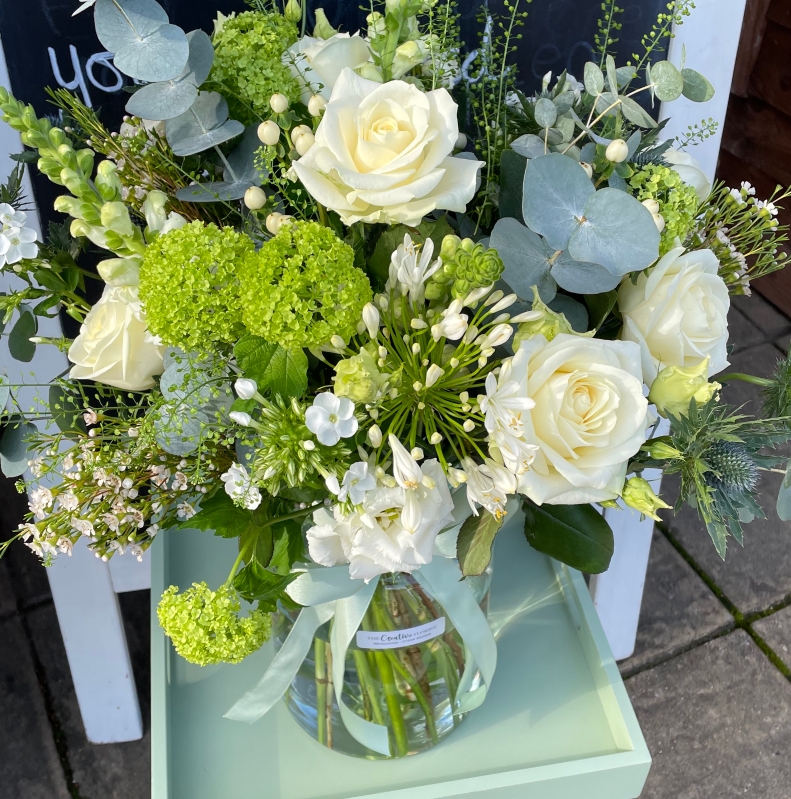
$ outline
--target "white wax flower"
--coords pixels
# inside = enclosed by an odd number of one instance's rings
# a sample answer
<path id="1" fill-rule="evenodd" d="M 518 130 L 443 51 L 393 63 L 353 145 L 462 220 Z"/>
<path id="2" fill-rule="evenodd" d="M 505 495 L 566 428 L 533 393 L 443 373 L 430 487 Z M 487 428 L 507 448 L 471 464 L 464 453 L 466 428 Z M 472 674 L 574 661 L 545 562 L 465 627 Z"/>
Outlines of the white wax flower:
<path id="1" fill-rule="evenodd" d="M 307 409 L 305 416 L 306 425 L 310 431 L 316 435 L 320 443 L 326 446 L 333 446 L 342 438 L 349 438 L 357 432 L 358 422 L 354 415 L 354 403 L 346 397 L 338 397 L 329 392 L 323 392 L 316 396 L 311 407 Z"/>
<path id="2" fill-rule="evenodd" d="M 163 372 L 163 348 L 159 339 L 150 333 L 136 286 L 115 286 L 107 285 L 101 298 L 91 309 L 81 327 L 79 335 L 72 344 L 68 353 L 69 360 L 74 364 L 70 372 L 72 379 L 91 380 L 125 390 L 139 391 L 151 388 L 155 385 L 154 377 Z"/>
<path id="3" fill-rule="evenodd" d="M 225 491 L 235 504 L 250 510 L 258 508 L 262 500 L 261 494 L 258 488 L 252 485 L 250 477 L 245 467 L 235 462 L 220 478 L 225 485 Z"/>
<path id="4" fill-rule="evenodd" d="M 457 106 L 445 88 L 424 92 L 412 84 L 397 80 L 382 84 L 362 78 L 348 67 L 340 73 L 316 133 L 315 145 L 292 166 L 310 194 L 324 206 L 337 212 L 346 225 L 360 221 L 418 225 L 427 214 L 436 209 L 463 212 L 475 193 L 481 161 L 451 156 L 458 136 Z"/>
<path id="5" fill-rule="evenodd" d="M 413 490 L 379 484 L 375 489 L 366 491 L 361 505 L 353 513 L 345 514 L 338 505 L 330 511 L 322 507 L 313 514 L 314 526 L 307 531 L 308 548 L 312 559 L 324 567 L 349 562 L 351 578 L 369 580 L 380 574 L 403 571 L 412 572 L 431 561 L 437 533 L 453 524 L 453 503 L 445 476 L 437 460 L 429 460 L 423 464 L 424 473 L 431 478 L 431 489 L 422 483 Z"/>
<path id="6" fill-rule="evenodd" d="M 618 307 L 624 322 L 621 339 L 638 343 L 641 351 L 643 374 L 646 384 L 650 387 L 660 370 L 668 366 L 691 367 L 710 355 L 709 377 L 727 367 L 728 317 L 730 302 L 728 288 L 718 273 L 719 263 L 712 250 L 701 250 L 684 254 L 683 248 L 675 248 L 666 254 L 655 267 L 639 275 L 634 284 L 628 276 L 621 284 L 618 295 Z"/>
<path id="7" fill-rule="evenodd" d="M 550 343 L 540 334 L 522 342 L 512 362 L 512 373 L 535 404 L 523 417 L 525 439 L 538 447 L 532 465 L 519 479 L 519 491 L 538 504 L 580 504 L 615 499 L 624 485 L 627 463 L 645 441 L 648 422 L 648 403 L 644 396 L 639 346 L 631 342 L 607 341 L 560 333 Z"/>

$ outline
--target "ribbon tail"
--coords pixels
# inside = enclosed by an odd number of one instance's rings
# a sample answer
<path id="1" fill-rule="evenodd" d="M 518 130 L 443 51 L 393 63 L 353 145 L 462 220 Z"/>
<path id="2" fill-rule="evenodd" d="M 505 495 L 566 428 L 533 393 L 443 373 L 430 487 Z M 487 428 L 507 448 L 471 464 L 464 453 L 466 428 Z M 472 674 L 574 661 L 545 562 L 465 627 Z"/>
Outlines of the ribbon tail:
<path id="1" fill-rule="evenodd" d="M 477 707 L 484 701 L 488 688 L 492 684 L 497 662 L 497 646 L 487 620 L 467 583 L 463 581 L 459 566 L 452 560 L 434 557 L 430 563 L 422 567 L 420 572 L 428 587 L 436 597 L 465 643 L 465 667 L 457 695 L 457 708 L 460 713 L 465 713 Z M 473 669 L 473 660 L 481 672 L 484 684 L 470 691 Z"/>
<path id="2" fill-rule="evenodd" d="M 225 717 L 233 720 L 253 723 L 267 713 L 285 694 L 310 650 L 316 631 L 333 616 L 335 601 L 322 605 L 303 608 L 284 644 L 257 685 L 245 694 L 230 708 Z"/>
<path id="3" fill-rule="evenodd" d="M 333 684 L 341 717 L 348 732 L 362 745 L 380 754 L 391 756 L 388 732 L 388 728 L 361 718 L 346 705 L 343 698 L 343 689 L 347 650 L 361 624 L 370 603 L 379 580 L 378 576 L 356 594 L 348 598 L 340 599 L 336 602 L 335 615 L 330 636 L 330 641 L 333 658 Z"/>

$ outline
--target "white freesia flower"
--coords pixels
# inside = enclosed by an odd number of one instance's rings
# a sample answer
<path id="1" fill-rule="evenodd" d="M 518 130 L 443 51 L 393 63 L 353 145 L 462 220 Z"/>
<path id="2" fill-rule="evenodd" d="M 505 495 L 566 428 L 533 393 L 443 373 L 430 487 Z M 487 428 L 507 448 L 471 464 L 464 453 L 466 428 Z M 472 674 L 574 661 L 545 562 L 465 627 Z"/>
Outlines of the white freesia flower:
<path id="1" fill-rule="evenodd" d="M 339 397 L 329 392 L 323 392 L 316 396 L 311 407 L 307 409 L 305 416 L 306 425 L 310 431 L 316 435 L 320 443 L 326 446 L 333 446 L 342 438 L 349 438 L 357 432 L 358 422 L 354 415 L 354 403 L 346 397 Z"/>
<path id="2" fill-rule="evenodd" d="M 376 480 L 373 474 L 369 473 L 369 468 L 368 463 L 361 461 L 351 465 L 345 475 L 337 493 L 339 499 L 342 503 L 348 497 L 354 505 L 358 505 L 362 503 L 367 491 L 375 490 L 376 486 Z"/>
<path id="3" fill-rule="evenodd" d="M 422 248 L 416 245 L 408 234 L 405 234 L 403 243 L 392 253 L 386 290 L 391 293 L 398 288 L 403 296 L 408 294 L 411 304 L 418 304 L 423 302 L 425 295 L 425 283 L 442 265 L 441 259 L 437 258 L 432 262 L 434 243 L 428 238 Z"/>
<path id="4" fill-rule="evenodd" d="M 467 499 L 474 514 L 478 516 L 478 507 L 482 506 L 499 520 L 506 514 L 505 506 L 509 496 L 517 491 L 517 479 L 511 471 L 498 464 L 493 459 L 486 459 L 485 464 L 477 464 L 471 457 L 465 457 L 461 463 L 466 476 L 466 485 Z"/>
<path id="5" fill-rule="evenodd" d="M 250 476 L 244 466 L 234 463 L 220 478 L 225 485 L 225 491 L 235 504 L 250 510 L 258 508 L 262 500 L 261 494 L 258 488 L 252 485 Z"/>
<path id="6" fill-rule="evenodd" d="M 352 513 L 344 514 L 338 505 L 330 511 L 322 507 L 312 515 L 315 525 L 306 532 L 311 558 L 320 565 L 329 566 L 349 562 L 351 578 L 368 580 L 380 574 L 401 571 L 412 572 L 431 561 L 437 533 L 453 524 L 453 503 L 445 476 L 437 460 L 429 460 L 422 465 L 426 475 L 431 478 L 432 487 L 421 484 L 414 490 L 380 484 L 374 489 L 366 492 L 361 506 Z"/>
<path id="7" fill-rule="evenodd" d="M 709 377 L 727 367 L 728 315 L 730 304 L 728 288 L 718 273 L 719 261 L 709 249 L 684 254 L 683 248 L 676 248 L 667 253 L 654 268 L 639 275 L 634 284 L 628 277 L 621 284 L 618 296 L 618 309 L 623 317 L 622 339 L 635 342 L 640 346 L 644 380 L 650 386 L 661 369 L 670 366 L 691 367 L 710 355 Z"/>
<path id="8" fill-rule="evenodd" d="M 101 298 L 91 309 L 81 327 L 80 333 L 69 349 L 68 358 L 74 364 L 69 375 L 74 379 L 92 380 L 121 389 L 137 391 L 151 388 L 155 385 L 154 376 L 162 374 L 163 368 L 163 348 L 159 339 L 150 333 L 136 286 L 117 286 L 107 285 Z"/>
<path id="9" fill-rule="evenodd" d="M 416 225 L 435 208 L 463 212 L 474 195 L 481 162 L 451 156 L 458 137 L 457 106 L 445 88 L 424 92 L 412 84 L 397 80 L 382 84 L 362 78 L 346 67 L 340 74 L 316 133 L 314 146 L 292 166 L 309 193 L 324 206 L 337 212 L 347 225 L 360 221 Z"/>
<path id="10" fill-rule="evenodd" d="M 357 33 L 352 36 L 347 33 L 337 33 L 326 39 L 304 36 L 285 52 L 282 58 L 302 87 L 301 101 L 307 106 L 313 96 L 318 95 L 328 100 L 341 73 L 346 68 L 353 70 L 359 69 L 373 59 L 367 42 Z"/>
<path id="11" fill-rule="evenodd" d="M 580 504 L 614 499 L 622 490 L 628 461 L 645 441 L 648 418 L 648 403 L 644 396 L 639 347 L 631 342 L 606 341 L 560 333 L 550 343 L 541 335 L 522 341 L 512 363 L 513 376 L 523 382 L 525 393 L 536 403 L 524 416 L 525 440 L 538 446 L 532 465 L 519 479 L 519 491 L 538 504 Z"/>
<path id="12" fill-rule="evenodd" d="M 701 202 L 705 201 L 710 195 L 712 186 L 711 182 L 696 159 L 685 152 L 680 151 L 670 148 L 663 153 L 664 160 L 670 164 L 672 169 L 677 172 L 681 180 L 694 188 Z"/>

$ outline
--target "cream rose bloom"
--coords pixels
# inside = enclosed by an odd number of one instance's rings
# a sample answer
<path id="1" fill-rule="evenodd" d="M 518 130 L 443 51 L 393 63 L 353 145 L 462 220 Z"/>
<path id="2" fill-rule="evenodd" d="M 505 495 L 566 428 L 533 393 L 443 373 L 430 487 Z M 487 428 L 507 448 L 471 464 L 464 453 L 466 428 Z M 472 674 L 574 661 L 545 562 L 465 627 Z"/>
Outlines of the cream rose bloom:
<path id="1" fill-rule="evenodd" d="M 684 254 L 683 248 L 675 248 L 666 254 L 655 267 L 639 275 L 635 284 L 628 276 L 621 283 L 618 296 L 618 307 L 624 322 L 621 339 L 639 344 L 641 351 L 644 380 L 650 387 L 660 370 L 668 366 L 693 367 L 710 355 L 709 376 L 716 374 L 728 365 L 727 357 L 729 293 L 726 285 L 718 273 L 719 261 L 709 249 Z"/>
<path id="2" fill-rule="evenodd" d="M 367 42 L 357 34 L 351 36 L 347 33 L 337 33 L 326 39 L 304 36 L 284 53 L 283 59 L 302 86 L 301 100 L 306 105 L 312 95 L 319 94 L 328 100 L 343 69 L 348 68 L 353 70 L 361 68 L 371 60 L 371 53 Z"/>
<path id="3" fill-rule="evenodd" d="M 139 264 L 133 259 L 112 259 L 99 265 L 100 274 L 108 283 L 101 298 L 86 316 L 79 335 L 69 349 L 68 358 L 74 365 L 69 373 L 73 379 L 92 380 L 121 389 L 138 391 L 152 388 L 155 384 L 154 377 L 162 373 L 164 347 L 149 331 L 138 293 L 137 278 Z"/>
<path id="4" fill-rule="evenodd" d="M 681 180 L 694 188 L 701 202 L 705 201 L 711 193 L 711 182 L 698 161 L 687 153 L 670 148 L 663 155 L 664 160 L 670 164 L 673 170 L 677 172 Z"/>
<path id="5" fill-rule="evenodd" d="M 341 72 L 316 133 L 315 145 L 293 165 L 293 169 L 308 191 L 319 203 L 338 213 L 346 225 L 360 221 L 417 225 L 425 215 L 436 209 L 463 212 L 474 195 L 481 162 L 451 155 L 458 137 L 457 106 L 445 88 L 424 93 L 413 85 L 399 80 L 381 84 L 362 78 L 347 68 Z"/>
<path id="6" fill-rule="evenodd" d="M 531 467 L 519 477 L 518 490 L 538 504 L 579 504 L 615 499 L 624 486 L 627 463 L 645 441 L 648 422 L 648 403 L 643 394 L 639 348 L 631 342 L 614 342 L 559 333 L 550 343 L 541 335 L 523 341 L 513 359 L 511 372 L 512 380 L 519 380 L 525 393 L 536 405 L 523 413 L 524 438 L 537 447 Z"/>

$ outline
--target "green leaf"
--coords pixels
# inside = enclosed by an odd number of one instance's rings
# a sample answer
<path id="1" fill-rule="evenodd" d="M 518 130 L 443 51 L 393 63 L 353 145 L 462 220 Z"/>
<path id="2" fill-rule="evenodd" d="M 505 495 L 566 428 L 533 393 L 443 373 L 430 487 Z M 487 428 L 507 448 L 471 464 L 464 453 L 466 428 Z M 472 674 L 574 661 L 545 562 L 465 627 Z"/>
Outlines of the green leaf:
<path id="1" fill-rule="evenodd" d="M 260 392 L 271 391 L 286 396 L 300 397 L 307 388 L 307 376 L 308 362 L 307 357 L 302 349 L 287 350 L 279 345 L 271 343 L 260 337 L 249 335 L 242 338 L 233 349 L 236 359 L 245 376 L 256 381 Z"/>
<path id="2" fill-rule="evenodd" d="M 591 329 L 599 329 L 615 306 L 618 294 L 617 290 L 613 290 L 605 293 L 598 294 L 586 295 L 584 299 L 589 312 L 589 322 Z"/>
<path id="3" fill-rule="evenodd" d="M 0 467 L 7 478 L 19 477 L 27 470 L 29 457 L 27 439 L 38 432 L 36 426 L 29 422 L 25 422 L 23 417 L 19 415 L 14 415 L 5 424 L 0 442 Z"/>
<path id="4" fill-rule="evenodd" d="M 584 305 L 571 297 L 563 294 L 558 294 L 548 305 L 550 309 L 558 313 L 564 314 L 567 320 L 575 331 L 579 333 L 586 332 L 588 325 L 588 314 Z"/>
<path id="5" fill-rule="evenodd" d="M 587 200 L 595 193 L 595 188 L 582 167 L 572 159 L 561 154 L 553 153 L 530 160 L 525 175 L 523 201 L 523 216 L 528 227 L 545 238 L 548 245 L 556 251 L 566 249 L 571 235 L 579 228 Z M 586 257 L 578 260 L 593 260 Z"/>
<path id="6" fill-rule="evenodd" d="M 791 521 L 791 461 L 789 461 L 786 472 L 779 491 L 777 499 L 777 514 L 782 521 Z"/>
<path id="7" fill-rule="evenodd" d="M 169 24 L 167 14 L 155 0 L 97 0 L 95 7 L 95 23 L 97 36 L 103 45 L 114 54 L 113 62 L 118 69 L 128 76 L 141 81 L 152 82 L 171 80 L 180 74 L 186 65 L 189 55 L 189 46 L 186 35 L 179 27 Z"/>
<path id="8" fill-rule="evenodd" d="M 538 506 L 526 499 L 524 504 L 525 516 L 525 534 L 528 541 L 536 550 L 572 567 L 591 574 L 606 572 L 612 557 L 614 546 L 613 533 L 603 516 L 590 505 L 546 505 Z"/>
<path id="9" fill-rule="evenodd" d="M 239 548 L 246 562 L 254 562 L 263 567 L 269 566 L 273 556 L 274 548 L 274 533 L 272 525 L 266 524 L 269 520 L 266 507 L 263 502 L 256 511 L 247 511 L 250 515 L 250 520 L 246 527 L 241 529 L 239 537 Z"/>
<path id="10" fill-rule="evenodd" d="M 622 97 L 621 107 L 625 118 L 634 124 L 644 128 L 655 128 L 657 125 L 656 121 L 633 99 L 629 97 Z"/>
<path id="11" fill-rule="evenodd" d="M 655 96 L 662 101 L 671 101 L 675 100 L 682 95 L 684 84 L 684 79 L 676 67 L 668 61 L 659 61 L 651 66 L 650 74 L 650 78 Z"/>
<path id="12" fill-rule="evenodd" d="M 293 519 L 273 525 L 274 535 L 274 547 L 269 566 L 279 574 L 283 575 L 288 574 L 295 563 L 302 562 L 306 559 L 304 541 L 302 535 L 302 520 Z"/>
<path id="13" fill-rule="evenodd" d="M 542 128 L 549 128 L 553 126 L 557 118 L 558 114 L 556 106 L 550 99 L 544 97 L 538 99 L 534 106 L 534 115 L 536 123 Z"/>
<path id="14" fill-rule="evenodd" d="M 81 395 L 75 390 L 69 390 L 57 383 L 49 386 L 48 404 L 54 420 L 58 428 L 65 434 L 86 434 L 87 429 L 83 416 L 84 409 Z"/>
<path id="15" fill-rule="evenodd" d="M 593 62 L 586 62 L 584 69 L 584 84 L 587 92 L 591 95 L 595 96 L 601 93 L 604 88 L 604 76 L 600 68 Z"/>
<path id="16" fill-rule="evenodd" d="M 618 94 L 618 79 L 615 61 L 611 55 L 607 55 L 606 60 L 606 67 L 607 81 L 610 92 L 616 97 Z"/>
<path id="17" fill-rule="evenodd" d="M 522 201 L 524 177 L 527 166 L 526 153 L 517 151 L 514 149 L 504 150 L 501 156 L 499 206 L 500 219 L 512 217 L 523 223 L 522 206 Z M 541 155 L 545 151 L 541 143 Z M 513 144 L 517 144 L 516 140 Z"/>
<path id="18" fill-rule="evenodd" d="M 714 96 L 715 90 L 711 83 L 700 73 L 691 69 L 685 68 L 681 70 L 681 74 L 683 81 L 683 95 L 688 99 L 694 102 L 706 102 Z"/>
<path id="19" fill-rule="evenodd" d="M 476 576 L 482 574 L 489 564 L 491 558 L 493 541 L 502 524 L 502 520 L 498 520 L 488 511 L 481 508 L 478 516 L 472 515 L 463 523 L 458 536 L 457 551 L 459 563 L 464 576 Z"/>
<path id="20" fill-rule="evenodd" d="M 229 115 L 227 102 L 218 92 L 200 92 L 197 99 L 191 108 L 183 114 L 166 122 L 166 137 L 174 153 L 179 156 L 193 155 L 225 142 L 243 133 L 245 129 L 241 122 L 227 119 Z"/>
<path id="21" fill-rule="evenodd" d="M 36 317 L 28 307 L 22 306 L 20 315 L 9 335 L 8 342 L 9 352 L 15 360 L 27 363 L 33 360 L 37 346 L 28 339 L 36 335 L 38 328 L 38 323 Z"/>
<path id="22" fill-rule="evenodd" d="M 285 575 L 276 575 L 253 561 L 238 572 L 233 581 L 234 587 L 247 602 L 263 602 L 266 610 L 274 610 L 277 600 L 289 584 L 299 576 L 297 573 Z"/>
<path id="23" fill-rule="evenodd" d="M 194 516 L 177 524 L 175 529 L 195 529 L 205 531 L 212 531 L 217 536 L 227 538 L 234 538 L 242 535 L 246 528 L 253 525 L 253 512 L 236 506 L 224 490 L 218 489 L 213 494 L 202 498 L 199 512 Z"/>

